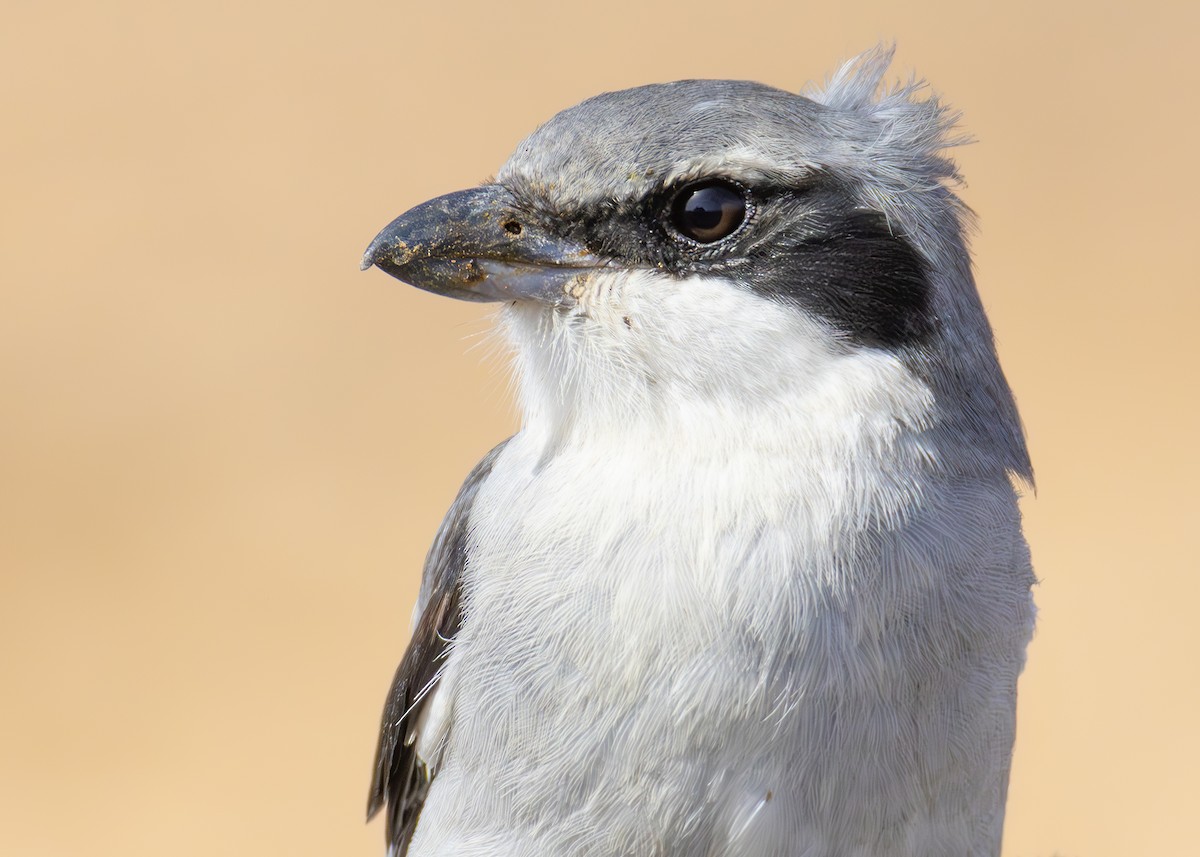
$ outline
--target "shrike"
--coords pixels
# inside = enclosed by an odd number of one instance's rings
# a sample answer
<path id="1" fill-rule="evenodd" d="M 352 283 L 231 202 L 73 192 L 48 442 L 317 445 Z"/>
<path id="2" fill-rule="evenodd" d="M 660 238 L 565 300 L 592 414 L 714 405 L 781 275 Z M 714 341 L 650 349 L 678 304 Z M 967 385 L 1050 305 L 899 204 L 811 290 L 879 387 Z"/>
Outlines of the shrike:
<path id="1" fill-rule="evenodd" d="M 879 49 L 849 63 L 805 97 L 747 81 L 690 80 L 603 94 L 560 113 L 523 141 L 493 182 L 426 202 L 393 221 L 371 244 L 363 261 L 424 290 L 468 300 L 500 301 L 499 322 L 513 348 L 524 426 L 474 468 L 445 520 L 426 563 L 411 643 L 397 673 L 384 714 L 368 812 L 386 809 L 389 854 L 431 857 L 954 857 L 998 854 L 1014 731 L 1015 688 L 1034 621 L 1031 568 L 1013 483 L 1033 479 L 1021 426 L 975 286 L 964 235 L 970 213 L 952 191 L 956 115 L 918 84 L 882 86 L 891 52 Z"/>

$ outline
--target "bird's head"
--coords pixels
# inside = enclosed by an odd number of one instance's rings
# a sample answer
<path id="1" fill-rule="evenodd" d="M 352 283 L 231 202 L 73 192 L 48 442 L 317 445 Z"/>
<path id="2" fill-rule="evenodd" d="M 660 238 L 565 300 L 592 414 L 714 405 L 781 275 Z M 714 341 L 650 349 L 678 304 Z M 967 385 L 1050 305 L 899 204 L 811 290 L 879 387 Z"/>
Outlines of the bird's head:
<path id="1" fill-rule="evenodd" d="M 879 91 L 891 52 L 879 49 L 849 63 L 807 97 L 750 82 L 694 79 L 603 94 L 559 113 L 522 142 L 492 183 L 431 200 L 398 217 L 371 243 L 362 262 L 428 291 L 468 300 L 505 302 L 504 325 L 515 346 L 526 413 L 575 422 L 604 411 L 609 418 L 635 419 L 669 410 L 705 419 L 707 409 L 731 411 L 797 407 L 795 402 L 868 399 L 917 431 L 968 432 L 983 465 L 1030 475 L 1022 434 L 972 279 L 963 232 L 969 214 L 948 185 L 957 175 L 942 150 L 961 141 L 952 135 L 955 116 L 917 84 Z"/>

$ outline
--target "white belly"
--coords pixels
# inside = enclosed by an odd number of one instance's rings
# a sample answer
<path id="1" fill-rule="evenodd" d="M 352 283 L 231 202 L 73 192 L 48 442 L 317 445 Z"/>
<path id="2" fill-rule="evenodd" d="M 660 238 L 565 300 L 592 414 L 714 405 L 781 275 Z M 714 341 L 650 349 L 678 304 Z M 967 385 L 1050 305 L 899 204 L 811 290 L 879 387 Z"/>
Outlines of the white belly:
<path id="1" fill-rule="evenodd" d="M 1032 624 L 1031 576 L 1010 486 L 920 482 L 911 493 L 884 491 L 887 508 L 865 509 L 838 486 L 886 476 L 828 471 L 832 464 L 715 443 L 712 454 L 675 455 L 659 440 L 547 450 L 545 440 L 521 434 L 505 448 L 473 507 L 470 557 L 464 577 L 466 616 L 443 683 L 450 726 L 447 748 L 409 852 L 414 857 L 663 855 L 667 857 L 850 857 L 995 855 L 998 851 L 1013 727 L 1015 684 Z M 890 530 L 869 519 L 875 514 L 897 523 Z"/>

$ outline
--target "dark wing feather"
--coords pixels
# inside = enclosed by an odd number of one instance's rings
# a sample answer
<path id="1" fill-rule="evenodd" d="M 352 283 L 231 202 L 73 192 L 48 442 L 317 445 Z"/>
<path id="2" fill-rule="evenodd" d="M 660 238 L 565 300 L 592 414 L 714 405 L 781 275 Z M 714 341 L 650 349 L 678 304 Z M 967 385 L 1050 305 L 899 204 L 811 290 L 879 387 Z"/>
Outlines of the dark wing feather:
<path id="1" fill-rule="evenodd" d="M 441 526 L 425 563 L 421 595 L 423 606 L 407 650 L 397 670 L 384 709 L 368 803 L 368 821 L 387 804 L 387 839 L 392 855 L 404 857 L 433 777 L 427 763 L 417 755 L 414 725 L 418 723 L 443 667 L 449 644 L 457 634 L 462 620 L 460 575 L 464 564 L 470 512 L 480 485 L 489 474 L 506 441 L 492 450 L 470 473 Z"/>

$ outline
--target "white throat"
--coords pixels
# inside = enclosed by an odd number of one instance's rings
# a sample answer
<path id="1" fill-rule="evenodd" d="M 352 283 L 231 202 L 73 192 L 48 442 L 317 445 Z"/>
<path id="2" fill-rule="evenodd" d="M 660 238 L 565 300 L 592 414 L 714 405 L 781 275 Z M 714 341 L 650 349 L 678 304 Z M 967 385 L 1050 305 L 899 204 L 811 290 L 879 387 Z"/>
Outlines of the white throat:
<path id="1" fill-rule="evenodd" d="M 693 471 L 703 463 L 727 473 L 772 474 L 820 506 L 814 514 L 841 511 L 835 518 L 894 517 L 918 489 L 919 473 L 936 457 L 924 433 L 934 419 L 933 393 L 892 352 L 848 346 L 826 325 L 789 306 L 766 300 L 723 279 L 673 279 L 652 271 L 593 274 L 578 290 L 578 303 L 568 312 L 514 304 L 504 313 L 504 329 L 516 350 L 516 365 L 527 439 L 540 442 L 548 458 L 570 450 L 591 449 L 598 461 L 641 460 L 647 474 L 658 473 L 674 459 Z M 760 486 L 747 497 L 771 495 Z"/>

